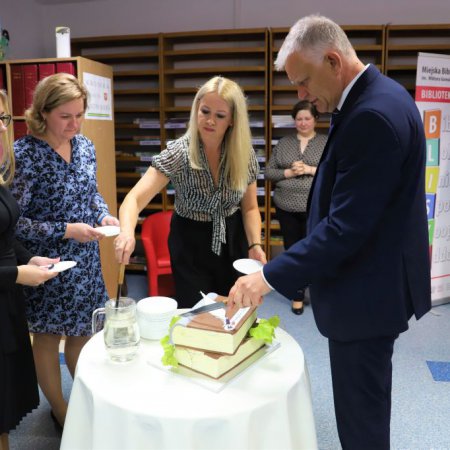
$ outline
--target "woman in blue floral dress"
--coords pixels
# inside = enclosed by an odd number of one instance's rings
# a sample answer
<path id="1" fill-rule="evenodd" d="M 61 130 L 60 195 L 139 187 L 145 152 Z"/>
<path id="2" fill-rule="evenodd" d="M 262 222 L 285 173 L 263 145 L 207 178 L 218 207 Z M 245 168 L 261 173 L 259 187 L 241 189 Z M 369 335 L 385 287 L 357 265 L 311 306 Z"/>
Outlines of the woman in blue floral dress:
<path id="1" fill-rule="evenodd" d="M 52 418 L 63 425 L 67 408 L 62 392 L 59 359 L 59 344 L 61 336 L 65 335 L 65 358 L 69 370 L 73 377 L 79 353 L 91 334 L 91 316 L 94 309 L 103 305 L 107 299 L 107 295 L 101 270 L 98 241 L 103 236 L 94 225 L 118 225 L 118 220 L 110 215 L 104 200 L 97 190 L 95 149 L 92 142 L 78 133 L 87 107 L 87 92 L 75 77 L 61 73 L 46 78 L 39 83 L 35 92 L 32 106 L 25 113 L 27 125 L 31 133 L 15 142 L 16 174 L 11 190 L 19 203 L 21 214 L 17 226 L 17 236 L 31 253 L 60 256 L 62 260 L 74 260 L 77 265 L 41 287 L 25 289 L 29 327 L 34 334 L 33 349 L 39 384 L 52 408 Z"/>

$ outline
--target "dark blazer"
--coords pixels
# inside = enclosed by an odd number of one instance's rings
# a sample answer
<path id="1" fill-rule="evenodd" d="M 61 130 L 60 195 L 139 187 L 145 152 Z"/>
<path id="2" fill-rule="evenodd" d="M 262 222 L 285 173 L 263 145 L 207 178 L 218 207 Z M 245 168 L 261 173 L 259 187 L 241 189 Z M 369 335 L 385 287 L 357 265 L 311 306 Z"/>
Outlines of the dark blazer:
<path id="1" fill-rule="evenodd" d="M 332 339 L 346 341 L 398 334 L 408 328 L 408 320 L 414 312 L 418 319 L 430 309 L 431 303 L 427 216 L 425 205 L 425 138 L 420 115 L 412 98 L 399 84 L 381 74 L 374 66 L 370 66 L 355 83 L 334 123 L 314 181 L 309 200 L 308 236 L 264 266 L 264 276 L 275 289 L 288 298 L 295 298 L 298 290 L 310 284 L 311 301 L 318 328 L 322 334 Z"/>

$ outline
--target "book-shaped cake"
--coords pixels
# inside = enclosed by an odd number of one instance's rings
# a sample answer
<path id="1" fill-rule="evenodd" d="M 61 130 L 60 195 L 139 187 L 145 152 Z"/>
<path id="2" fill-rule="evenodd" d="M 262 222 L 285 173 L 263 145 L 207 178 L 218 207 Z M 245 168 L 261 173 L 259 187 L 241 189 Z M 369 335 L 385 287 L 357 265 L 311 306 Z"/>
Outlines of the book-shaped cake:
<path id="1" fill-rule="evenodd" d="M 230 325 L 226 323 L 225 313 L 225 309 L 221 309 L 205 313 L 199 314 L 190 318 L 183 318 L 176 323 L 170 331 L 171 342 L 176 346 L 182 346 L 200 350 L 232 355 L 234 354 L 256 319 L 256 307 L 248 308 L 235 308 L 231 313 Z M 209 300 L 205 299 L 201 301 L 201 305 L 223 300 L 223 298 L 214 294 L 208 294 Z"/>
<path id="2" fill-rule="evenodd" d="M 267 353 L 268 345 L 272 343 L 275 328 L 279 325 L 279 318 L 275 316 L 269 320 L 263 319 L 256 321 L 256 307 L 231 310 L 232 315 L 229 321 L 225 318 L 225 309 L 223 308 L 191 316 L 173 317 L 168 336 L 160 340 L 165 352 L 162 361 L 163 365 L 170 365 L 183 371 L 185 375 L 200 374 L 217 380 L 221 380 L 235 376 Z M 213 304 L 217 301 L 227 301 L 222 297 L 211 293 L 194 306 L 193 310 L 199 307 Z"/>
<path id="3" fill-rule="evenodd" d="M 264 351 L 265 342 L 260 339 L 256 339 L 247 335 L 241 344 L 233 355 L 229 355 L 192 349 L 187 347 L 175 346 L 175 351 L 174 355 L 180 365 L 192 370 L 206 375 L 213 378 L 218 379 L 248 359 L 250 363 L 254 360 L 258 359 L 260 352 Z"/>

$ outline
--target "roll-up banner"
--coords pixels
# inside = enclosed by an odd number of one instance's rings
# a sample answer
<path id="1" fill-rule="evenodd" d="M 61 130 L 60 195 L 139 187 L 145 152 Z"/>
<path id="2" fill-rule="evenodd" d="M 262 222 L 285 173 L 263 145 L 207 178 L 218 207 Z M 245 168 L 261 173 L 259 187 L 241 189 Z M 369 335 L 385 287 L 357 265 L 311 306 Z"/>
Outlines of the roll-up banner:
<path id="1" fill-rule="evenodd" d="M 430 254 L 431 262 L 431 278 L 432 304 L 435 305 L 450 302 L 450 55 L 419 53 L 418 57 L 416 83 L 416 93 L 415 98 L 417 106 L 421 113 L 425 130 L 427 151 L 426 168 L 426 199 L 428 218 Z"/>

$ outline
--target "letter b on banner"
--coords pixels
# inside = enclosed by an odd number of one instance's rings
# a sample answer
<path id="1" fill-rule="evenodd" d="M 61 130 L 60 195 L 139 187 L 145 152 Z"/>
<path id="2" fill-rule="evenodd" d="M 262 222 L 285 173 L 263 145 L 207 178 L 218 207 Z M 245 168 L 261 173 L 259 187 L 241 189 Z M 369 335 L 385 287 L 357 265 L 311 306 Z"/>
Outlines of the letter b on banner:
<path id="1" fill-rule="evenodd" d="M 424 111 L 424 123 L 425 133 L 426 139 L 435 139 L 440 137 L 441 119 L 442 111 L 438 109 L 434 110 Z"/>

